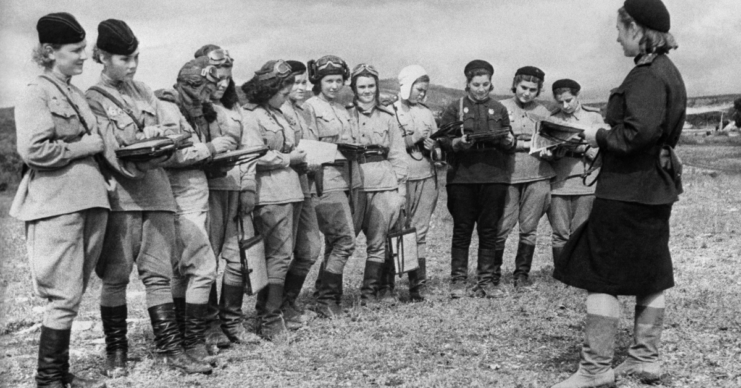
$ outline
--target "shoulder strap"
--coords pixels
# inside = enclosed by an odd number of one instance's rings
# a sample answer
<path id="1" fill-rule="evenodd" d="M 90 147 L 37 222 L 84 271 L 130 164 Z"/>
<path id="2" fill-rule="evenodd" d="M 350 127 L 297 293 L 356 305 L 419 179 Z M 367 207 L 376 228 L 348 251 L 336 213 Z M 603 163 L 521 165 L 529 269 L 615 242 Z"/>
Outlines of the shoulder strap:
<path id="1" fill-rule="evenodd" d="M 401 131 L 402 133 L 402 137 L 404 137 L 408 136 L 405 129 L 398 116 L 398 109 L 395 103 L 391 105 L 394 111 L 394 115 Z"/>
<path id="2" fill-rule="evenodd" d="M 82 116 L 78 107 L 71 99 L 68 95 L 64 90 L 64 89 L 59 86 L 58 83 L 53 80 L 49 77 L 45 75 L 40 75 L 40 77 L 44 78 L 55 86 L 65 98 L 70 105 L 76 113 L 80 122 L 87 133 L 90 134 L 91 132 L 84 117 Z"/>
<path id="3" fill-rule="evenodd" d="M 460 122 L 464 122 L 464 109 L 463 105 L 465 96 L 463 97 L 461 97 L 459 101 L 459 113 L 458 111 L 459 116 L 459 120 Z M 461 126 L 461 134 L 464 134 L 464 127 L 462 123 Z"/>
<path id="4" fill-rule="evenodd" d="M 89 89 L 97 92 L 107 98 L 128 115 L 134 122 L 139 130 L 144 130 L 144 124 L 139 120 L 136 117 L 131 109 L 107 91 L 100 87 L 96 85 L 89 88 Z"/>

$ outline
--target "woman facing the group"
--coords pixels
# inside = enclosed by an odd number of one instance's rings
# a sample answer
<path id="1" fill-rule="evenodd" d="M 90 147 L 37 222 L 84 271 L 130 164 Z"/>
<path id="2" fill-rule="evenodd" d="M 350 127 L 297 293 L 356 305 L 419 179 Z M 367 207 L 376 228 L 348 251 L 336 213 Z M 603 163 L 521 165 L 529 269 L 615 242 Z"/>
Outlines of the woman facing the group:
<path id="1" fill-rule="evenodd" d="M 674 285 L 668 244 L 671 209 L 682 190 L 678 161 L 673 151 L 684 123 L 687 96 L 681 76 L 666 54 L 677 46 L 669 31 L 670 16 L 661 0 L 626 0 L 617 17 L 618 41 L 636 65 L 610 97 L 605 118 L 579 101 L 581 85 L 570 79 L 560 79 L 551 86 L 558 108 L 551 112 L 535 100 L 544 88 L 545 73 L 531 65 L 517 69 L 512 86 L 514 97 L 500 103 L 491 97 L 494 66 L 483 60 L 473 60 L 464 67 L 466 95 L 446 106 L 439 124 L 449 132 L 441 136 L 432 113 L 424 104 L 431 79 L 421 65 L 406 66 L 399 74 L 400 98 L 391 105 L 380 101 L 380 75 L 373 65 L 359 64 L 352 69 L 341 58 L 329 55 L 308 62 L 269 60 L 241 88 L 248 102 L 241 107 L 231 75 L 233 58 L 217 45 L 205 45 L 180 69 L 174 88 L 155 92 L 134 79 L 139 61 L 139 41 L 125 22 L 111 18 L 100 23 L 93 58 L 103 66 L 100 80 L 84 94 L 68 82 L 81 72 L 85 59 L 85 31 L 70 13 L 49 14 L 38 20 L 39 45 L 33 55 L 45 72 L 28 86 L 16 108 L 18 150 L 26 168 L 10 213 L 26 223 L 26 237 L 36 293 L 49 300 L 41 331 L 36 382 L 39 387 L 105 387 L 105 382 L 77 377 L 69 372 L 70 330 L 92 270 L 102 279 L 100 308 L 106 345 L 105 376 L 125 376 L 128 357 L 126 288 L 135 263 L 143 283 L 159 361 L 187 373 L 210 373 L 219 348 L 246 341 L 242 309 L 245 287 L 238 240 L 259 234 L 264 241 L 268 286 L 256 295 L 257 332 L 269 341 L 308 324 L 309 316 L 297 303 L 308 273 L 320 254 L 320 231 L 325 237 L 325 253 L 317 279 L 314 310 L 324 319 L 342 316 L 343 270 L 355 247 L 356 234 L 364 232 L 367 249 L 359 305 L 374 307 L 384 297 L 393 296 L 394 269 L 388 258 L 388 236 L 394 225 L 416 227 L 419 269 L 409 273 L 409 300 L 423 302 L 427 262 L 426 236 L 438 196 L 436 162 L 447 161 L 447 206 L 452 216 L 450 298 L 504 296 L 500 286 L 504 247 L 509 231 L 519 222 L 520 229 L 514 276 L 515 287 L 528 286 L 538 222 L 546 213 L 553 229 L 554 278 L 587 291 L 585 340 L 577 373 L 555 387 L 578 388 L 614 384 L 616 376 L 633 375 L 652 383 L 661 377 L 658 350 L 665 308 L 664 291 Z M 144 163 L 117 158 L 116 151 L 137 142 L 177 134 L 191 135 L 192 146 Z M 627 360 L 613 370 L 611 365 L 619 315 L 618 295 L 636 296 L 634 333 Z M 543 120 L 583 128 L 584 142 L 531 153 L 531 140 Z M 208 161 L 222 152 L 265 144 L 268 152 L 255 161 L 227 169 L 208 167 Z M 332 161 L 319 166 L 307 151 L 322 144 L 309 141 L 337 144 L 338 151 Z M 475 285 L 467 289 L 469 250 L 474 229 L 479 234 Z M 352 104 L 342 106 L 340 92 L 348 80 L 353 94 Z M 216 282 L 219 257 L 227 262 L 218 299 Z M 577 178 L 597 173 L 595 190 Z M 313 84 L 313 97 L 302 103 L 307 80 Z M 591 168 L 599 152 L 600 171 Z M 86 182 L 84 196 L 78 183 Z"/>

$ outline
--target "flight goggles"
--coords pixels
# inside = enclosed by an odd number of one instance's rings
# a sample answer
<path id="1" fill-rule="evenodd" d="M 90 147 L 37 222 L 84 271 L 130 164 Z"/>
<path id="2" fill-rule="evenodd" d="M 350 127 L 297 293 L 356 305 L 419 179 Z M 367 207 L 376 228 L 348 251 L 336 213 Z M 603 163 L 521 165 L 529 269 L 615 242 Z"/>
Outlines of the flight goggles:
<path id="1" fill-rule="evenodd" d="M 371 75 L 378 79 L 379 74 L 375 67 L 371 65 L 362 63 L 356 66 L 355 66 L 351 73 L 351 77 L 354 78 L 361 75 Z"/>
<path id="2" fill-rule="evenodd" d="M 228 50 L 222 49 L 216 49 L 211 51 L 206 55 L 209 59 L 210 64 L 219 67 L 232 67 L 234 60 L 230 56 Z"/>
<path id="3" fill-rule="evenodd" d="M 261 69 L 255 72 L 255 76 L 256 76 L 258 80 L 263 81 L 275 78 L 285 78 L 292 74 L 292 70 L 290 66 L 284 61 L 282 60 L 268 61 Z"/>
<path id="4" fill-rule="evenodd" d="M 210 82 L 217 83 L 220 81 L 221 77 L 219 77 L 218 71 L 216 67 L 212 65 L 209 65 L 201 70 L 201 76 L 205 78 Z"/>
<path id="5" fill-rule="evenodd" d="M 326 56 L 319 59 L 316 64 L 316 68 L 317 72 L 321 72 L 328 69 L 342 69 L 347 65 L 344 61 L 339 58 L 332 56 Z"/>

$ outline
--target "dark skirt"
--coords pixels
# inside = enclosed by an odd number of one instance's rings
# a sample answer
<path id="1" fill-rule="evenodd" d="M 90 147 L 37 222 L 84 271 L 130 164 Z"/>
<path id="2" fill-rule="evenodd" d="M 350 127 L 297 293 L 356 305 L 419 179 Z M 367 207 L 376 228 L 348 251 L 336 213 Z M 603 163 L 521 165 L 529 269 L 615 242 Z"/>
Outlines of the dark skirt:
<path id="1" fill-rule="evenodd" d="M 672 205 L 649 205 L 596 198 L 588 220 L 572 234 L 555 263 L 554 278 L 568 285 L 592 292 L 616 295 L 646 295 L 656 293 L 674 286 L 672 262 L 668 246 L 670 232 L 669 223 Z"/>

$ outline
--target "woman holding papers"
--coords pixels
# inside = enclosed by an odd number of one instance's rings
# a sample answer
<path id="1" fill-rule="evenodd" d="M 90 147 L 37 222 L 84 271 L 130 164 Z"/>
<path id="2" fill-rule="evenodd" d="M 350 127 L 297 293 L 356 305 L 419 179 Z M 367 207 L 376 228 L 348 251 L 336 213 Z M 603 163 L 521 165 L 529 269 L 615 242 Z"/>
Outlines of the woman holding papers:
<path id="1" fill-rule="evenodd" d="M 353 125 L 357 128 L 360 144 L 369 148 L 356 155 L 362 182 L 357 198 L 353 215 L 356 235 L 362 230 L 367 240 L 367 257 L 361 291 L 361 304 L 372 304 L 377 301 L 381 277 L 380 268 L 385 265 L 390 268 L 391 282 L 393 282 L 393 262 L 386 260 L 386 241 L 388 233 L 399 217 L 399 212 L 406 199 L 407 164 L 404 157 L 405 153 L 400 129 L 391 108 L 381 105 L 378 100 L 379 90 L 378 84 L 379 74 L 373 66 L 365 64 L 358 64 L 351 73 L 351 85 L 354 95 L 353 103 L 347 107 Z"/>
<path id="2" fill-rule="evenodd" d="M 532 136 L 535 132 L 537 122 L 550 116 L 550 112 L 536 100 L 542 91 L 545 75 L 541 69 L 531 66 L 525 66 L 516 71 L 512 86 L 513 98 L 502 101 L 507 110 L 514 134 L 518 139 L 513 171 L 511 173 L 504 214 L 501 221 L 496 244 L 497 263 L 501 263 L 507 238 L 515 225 L 519 223 L 517 252 L 515 258 L 515 267 L 513 283 L 515 287 L 528 287 L 532 284 L 529 275 L 535 251 L 538 224 L 550 204 L 550 180 L 556 174 L 548 161 L 529 153 Z"/>
<path id="3" fill-rule="evenodd" d="M 310 170 L 304 169 L 298 169 L 301 186 L 304 197 L 295 237 L 294 255 L 287 274 L 284 291 L 285 294 L 283 312 L 287 328 L 296 329 L 304 325 L 308 320 L 302 308 L 297 304 L 297 300 L 311 266 L 316 262 L 321 252 L 321 236 L 319 230 L 316 212 L 316 206 L 319 200 L 316 191 L 315 170 L 321 166 L 308 166 Z M 308 78 L 305 65 L 300 61 L 287 60 L 295 79 L 291 90 L 286 101 L 280 109 L 293 130 L 297 144 L 303 139 L 312 140 L 317 140 L 317 134 L 312 132 L 305 119 L 302 103 L 307 86 Z"/>
<path id="4" fill-rule="evenodd" d="M 501 256 L 496 255 L 494 249 L 499 223 L 503 213 L 508 184 L 513 167 L 514 153 L 517 142 L 512 133 L 506 107 L 489 96 L 493 88 L 491 81 L 494 71 L 492 64 L 482 60 L 473 60 L 464 68 L 467 95 L 452 103 L 444 110 L 441 125 L 463 121 L 458 137 L 453 138 L 445 137 L 440 139 L 441 147 L 447 152 L 449 164 L 447 178 L 448 208 L 453 218 L 453 232 L 451 252 L 451 267 L 450 298 L 460 298 L 468 295 L 467 284 L 469 249 L 473 232 L 477 230 L 479 242 L 476 283 L 470 294 L 476 297 L 497 297 L 503 293 L 499 287 Z M 469 136 L 483 136 L 483 140 L 473 140 Z"/>
<path id="5" fill-rule="evenodd" d="M 405 206 L 407 217 L 411 217 L 411 226 L 416 227 L 419 269 L 409 273 L 409 287 L 410 299 L 414 301 L 424 300 L 424 290 L 426 282 L 426 238 L 431 218 L 437 204 L 438 194 L 437 172 L 432 158 L 439 146 L 436 141 L 428 137 L 438 130 L 433 113 L 423 102 L 427 95 L 430 79 L 425 69 L 418 65 L 411 65 L 402 69 L 398 77 L 400 87 L 399 100 L 392 106 L 401 129 L 406 151 L 403 155 L 408 167 L 407 194 Z"/>
<path id="6" fill-rule="evenodd" d="M 599 146 L 603 161 L 591 213 L 585 224 L 570 238 L 556 263 L 554 277 L 571 286 L 587 290 L 585 336 L 578 371 L 554 388 L 575 388 L 614 385 L 616 376 L 632 375 L 648 383 L 662 379 L 659 351 L 665 305 L 664 291 L 674 285 L 672 260 L 668 246 L 672 206 L 682 191 L 679 162 L 673 151 L 681 134 L 685 119 L 687 98 L 682 76 L 666 54 L 678 46 L 670 32 L 670 14 L 661 0 L 626 0 L 617 17 L 618 41 L 627 57 L 633 59 L 635 65 L 621 85 L 612 91 L 607 105 L 605 121 L 612 129 L 594 128 L 585 131 L 585 137 L 590 146 Z M 633 339 L 625 361 L 613 369 L 612 364 L 620 314 L 618 295 L 630 295 L 636 298 Z"/>
<path id="7" fill-rule="evenodd" d="M 262 68 L 255 72 L 253 78 L 242 86 L 249 103 L 245 105 L 245 124 L 252 128 L 257 128 L 270 151 L 257 161 L 257 197 L 254 212 L 255 230 L 263 236 L 267 264 L 268 286 L 260 291 L 256 308 L 259 316 L 259 334 L 271 341 L 286 330 L 283 317 L 283 308 L 286 279 L 294 248 L 295 237 L 304 196 L 297 169 L 305 168 L 305 152 L 294 148 L 296 143 L 293 130 L 280 109 L 286 101 L 294 83 L 294 74 L 290 66 L 283 60 L 271 60 L 264 64 Z"/>
<path id="8" fill-rule="evenodd" d="M 351 209 L 354 190 L 360 186 L 357 162 L 342 158 L 330 165 L 325 165 L 316 174 L 317 191 L 320 197 L 316 209 L 319 227 L 325 238 L 325 255 L 318 281 L 317 313 L 324 317 L 331 317 L 341 314 L 342 276 L 345 265 L 355 249 L 355 234 Z M 352 127 L 350 117 L 346 109 L 336 101 L 343 86 L 350 76 L 349 66 L 337 56 L 328 55 L 315 60 L 311 60 L 307 63 L 309 80 L 313 85 L 312 91 L 314 96 L 306 101 L 304 106 L 310 131 L 317 134 L 318 140 L 333 143 L 356 143 L 358 139 L 356 132 Z"/>
<path id="9" fill-rule="evenodd" d="M 96 160 L 106 150 L 94 116 L 81 91 L 70 82 L 73 76 L 83 74 L 83 62 L 87 61 L 85 31 L 72 14 L 61 12 L 41 16 L 36 25 L 39 40 L 33 55 L 34 61 L 44 69 L 43 74 L 30 81 L 19 97 L 15 110 L 18 153 L 24 163 L 23 177 L 10 210 L 11 215 L 25 223 L 26 243 L 34 290 L 38 296 L 47 300 L 41 326 L 38 347 L 38 361 L 35 380 L 38 387 L 64 386 L 105 387 L 104 381 L 83 379 L 70 373 L 70 342 L 71 330 L 90 277 L 101 254 L 103 239 L 110 207 L 104 177 Z"/>
<path id="10" fill-rule="evenodd" d="M 137 164 L 135 173 L 120 162 L 108 158 L 116 188 L 110 193 L 111 209 L 103 247 L 105 253 L 95 269 L 102 280 L 100 301 L 107 356 L 106 373 L 110 375 L 125 373 L 127 356 L 127 304 L 126 291 L 134 264 L 145 287 L 147 306 L 152 325 L 157 352 L 165 364 L 189 373 L 211 373 L 211 368 L 201 360 L 191 357 L 198 341 L 185 343 L 177 325 L 171 282 L 173 275 L 173 250 L 176 238 L 175 225 L 176 204 L 166 172 L 161 166 L 162 160 Z M 86 96 L 100 127 L 113 141 L 106 145 L 114 150 L 142 139 L 178 132 L 179 118 L 169 114 L 148 86 L 134 79 L 139 63 L 138 40 L 125 22 L 109 18 L 99 24 L 94 59 L 103 65 L 100 81 L 86 92 Z M 201 89 L 207 96 L 214 83 L 203 82 Z M 213 274 L 201 274 L 205 276 L 204 285 L 210 287 Z"/>
<path id="11" fill-rule="evenodd" d="M 573 148 L 557 147 L 552 152 L 552 165 L 556 173 L 556 177 L 551 183 L 551 201 L 547 214 L 552 230 L 552 249 L 554 263 L 569 237 L 587 218 L 591 210 L 595 190 L 594 186 L 587 186 L 579 175 L 588 170 L 597 153 L 597 148 L 586 145 L 581 145 Z M 605 123 L 598 109 L 582 105 L 579 100 L 580 85 L 574 80 L 562 79 L 553 83 L 552 87 L 554 98 L 558 105 L 558 109 L 552 113 L 548 120 L 558 123 L 568 124 L 572 123 L 582 126 L 599 126 Z M 599 174 L 597 169 L 593 174 Z"/>

